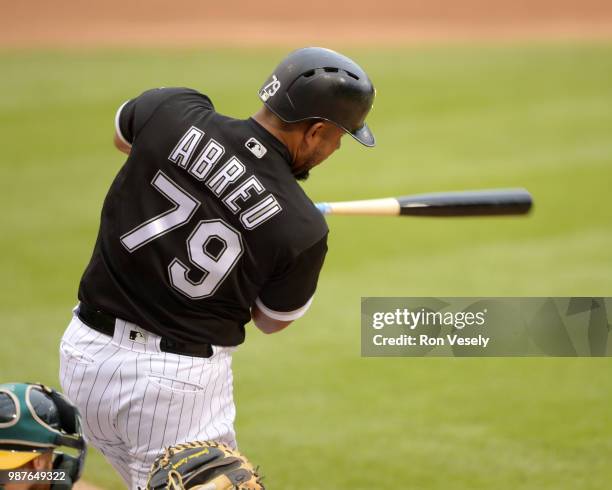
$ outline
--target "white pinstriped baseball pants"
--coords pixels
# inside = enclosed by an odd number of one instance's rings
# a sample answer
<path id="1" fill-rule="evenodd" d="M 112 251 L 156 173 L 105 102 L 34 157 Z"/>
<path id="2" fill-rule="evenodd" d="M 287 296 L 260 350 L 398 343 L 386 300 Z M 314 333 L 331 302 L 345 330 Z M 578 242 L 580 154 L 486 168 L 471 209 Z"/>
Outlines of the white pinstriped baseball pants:
<path id="1" fill-rule="evenodd" d="M 233 387 L 231 364 L 233 348 L 213 346 L 214 354 L 209 358 L 198 358 L 162 352 L 159 348 L 160 337 L 144 331 L 135 324 L 116 319 L 114 338 L 104 335 L 84 325 L 75 314 L 62 339 L 60 347 L 60 379 L 63 391 L 80 410 L 87 441 L 102 452 L 132 490 L 145 487 L 148 472 L 153 461 L 166 446 L 188 441 L 213 439 L 235 447 Z"/>

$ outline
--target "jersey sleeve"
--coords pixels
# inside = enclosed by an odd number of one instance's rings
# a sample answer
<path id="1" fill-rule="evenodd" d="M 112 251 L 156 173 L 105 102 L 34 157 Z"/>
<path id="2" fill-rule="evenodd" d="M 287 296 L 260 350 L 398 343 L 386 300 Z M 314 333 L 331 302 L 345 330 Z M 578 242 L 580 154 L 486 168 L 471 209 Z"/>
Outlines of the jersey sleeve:
<path id="1" fill-rule="evenodd" d="M 304 251 L 283 267 L 281 271 L 267 282 L 255 302 L 258 308 L 270 318 L 282 321 L 293 321 L 303 316 L 310 307 L 327 250 L 327 235 L 317 243 Z"/>
<path id="2" fill-rule="evenodd" d="M 194 90 L 185 88 L 158 88 L 146 91 L 136 98 L 128 100 L 120 106 L 115 115 L 115 131 L 119 138 L 126 144 L 131 146 L 139 133 L 162 103 L 173 97 L 183 95 L 187 97 L 197 97 L 202 100 L 204 104 L 208 106 L 212 109 L 213 107 L 208 97 Z"/>

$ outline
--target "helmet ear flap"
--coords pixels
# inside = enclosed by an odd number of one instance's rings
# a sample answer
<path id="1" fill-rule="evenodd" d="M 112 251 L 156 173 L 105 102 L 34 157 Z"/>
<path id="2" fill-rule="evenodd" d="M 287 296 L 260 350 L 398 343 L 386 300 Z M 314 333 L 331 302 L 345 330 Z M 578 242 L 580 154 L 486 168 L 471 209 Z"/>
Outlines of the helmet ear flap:
<path id="1" fill-rule="evenodd" d="M 80 415 L 77 408 L 68 401 L 63 395 L 49 387 L 43 387 L 56 405 L 62 430 L 67 435 L 59 435 L 57 439 L 58 444 L 74 448 L 79 450 L 78 458 L 67 454 L 61 453 L 57 453 L 54 463 L 54 469 L 58 469 L 66 471 L 69 479 L 64 482 L 60 482 L 52 486 L 52 490 L 60 490 L 72 488 L 72 484 L 79 480 L 83 470 L 87 452 L 86 444 L 82 434 L 80 419 Z"/>
<path id="2" fill-rule="evenodd" d="M 75 434 L 80 432 L 79 415 L 78 410 L 64 398 L 64 396 L 51 388 L 41 385 L 44 391 L 51 397 L 57 408 L 61 426 L 64 431 L 70 434 Z"/>
<path id="3" fill-rule="evenodd" d="M 57 445 L 64 445 L 78 449 L 84 449 L 86 445 L 82 435 L 80 420 L 80 415 L 77 408 L 68 401 L 63 395 L 51 388 L 43 385 L 39 386 L 48 394 L 57 407 L 58 415 L 62 431 L 66 435 L 57 435 Z"/>
<path id="4" fill-rule="evenodd" d="M 54 490 L 68 490 L 73 488 L 73 484 L 79 480 L 84 466 L 84 457 L 77 458 L 63 453 L 59 453 L 55 457 L 53 464 L 53 470 L 65 471 L 66 475 L 66 479 L 61 481 L 55 482 L 51 488 Z"/>

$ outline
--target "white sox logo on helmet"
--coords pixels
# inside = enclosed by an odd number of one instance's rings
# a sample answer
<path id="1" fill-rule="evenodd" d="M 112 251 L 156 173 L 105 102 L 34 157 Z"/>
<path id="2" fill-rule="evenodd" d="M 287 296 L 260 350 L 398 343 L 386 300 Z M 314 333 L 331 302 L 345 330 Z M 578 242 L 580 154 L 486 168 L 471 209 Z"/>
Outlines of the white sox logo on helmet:
<path id="1" fill-rule="evenodd" d="M 272 76 L 272 81 L 267 84 L 260 90 L 259 95 L 261 99 L 265 102 L 271 97 L 275 95 L 280 88 L 281 84 L 274 73 Z"/>

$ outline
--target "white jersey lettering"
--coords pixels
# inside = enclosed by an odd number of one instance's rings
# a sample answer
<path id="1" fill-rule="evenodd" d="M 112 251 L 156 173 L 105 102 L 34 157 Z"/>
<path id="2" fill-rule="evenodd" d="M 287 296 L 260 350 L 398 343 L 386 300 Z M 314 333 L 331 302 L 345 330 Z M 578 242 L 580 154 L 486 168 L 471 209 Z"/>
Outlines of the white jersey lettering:
<path id="1" fill-rule="evenodd" d="M 224 191 L 225 191 L 229 184 L 233 183 L 245 173 L 245 166 L 233 155 L 219 170 L 213 177 L 206 182 L 206 184 L 219 198 Z"/>
<path id="2" fill-rule="evenodd" d="M 277 201 L 274 196 L 270 195 L 241 214 L 240 219 L 241 222 L 245 228 L 251 230 L 259 226 L 271 218 L 282 210 L 281 206 Z"/>
<path id="3" fill-rule="evenodd" d="M 171 162 L 176 163 L 179 167 L 186 168 L 197 146 L 205 133 L 192 125 L 179 141 L 168 157 Z"/>
<path id="4" fill-rule="evenodd" d="M 246 201 L 251 195 L 251 190 L 254 190 L 257 194 L 261 194 L 265 190 L 263 186 L 256 177 L 252 176 L 246 180 L 237 188 L 228 194 L 223 201 L 226 206 L 235 214 L 239 212 L 240 208 L 235 202 L 239 200 Z"/>

